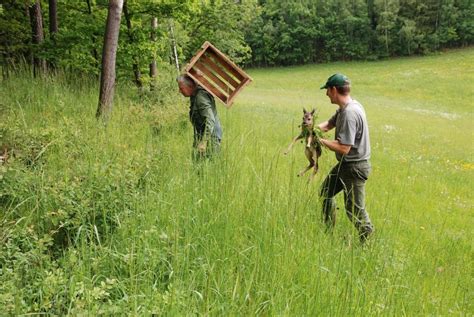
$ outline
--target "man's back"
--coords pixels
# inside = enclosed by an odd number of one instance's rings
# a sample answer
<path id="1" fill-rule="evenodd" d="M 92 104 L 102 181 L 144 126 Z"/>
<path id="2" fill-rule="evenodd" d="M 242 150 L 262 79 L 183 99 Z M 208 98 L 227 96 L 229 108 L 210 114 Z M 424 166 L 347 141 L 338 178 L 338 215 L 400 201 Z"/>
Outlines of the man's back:
<path id="1" fill-rule="evenodd" d="M 191 103 L 190 108 L 190 119 L 199 138 L 203 137 L 207 129 L 211 136 L 218 139 L 220 141 L 222 138 L 222 130 L 219 119 L 217 113 L 215 101 L 213 96 L 204 89 L 198 85 L 195 92 L 190 99 Z"/>
<path id="2" fill-rule="evenodd" d="M 365 111 L 361 104 L 355 100 L 353 100 L 341 109 L 340 108 L 330 120 L 336 128 L 335 137 L 341 144 L 350 145 L 351 147 L 349 153 L 344 156 L 336 152 L 336 157 L 340 162 L 342 158 L 346 162 L 366 160 L 370 159 L 370 142 L 369 131 Z"/>

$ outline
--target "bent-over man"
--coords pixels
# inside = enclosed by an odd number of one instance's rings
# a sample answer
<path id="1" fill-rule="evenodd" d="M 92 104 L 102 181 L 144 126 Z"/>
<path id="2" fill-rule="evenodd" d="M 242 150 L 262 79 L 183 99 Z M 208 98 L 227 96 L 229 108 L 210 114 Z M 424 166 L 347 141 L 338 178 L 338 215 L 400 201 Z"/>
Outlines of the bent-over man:
<path id="1" fill-rule="evenodd" d="M 190 97 L 190 104 L 189 117 L 194 130 L 193 155 L 193 160 L 198 160 L 211 157 L 215 154 L 219 152 L 222 138 L 222 130 L 217 113 L 214 97 L 202 87 L 196 84 L 192 78 L 186 75 L 182 75 L 177 78 L 178 85 L 181 94 L 186 97 Z"/>

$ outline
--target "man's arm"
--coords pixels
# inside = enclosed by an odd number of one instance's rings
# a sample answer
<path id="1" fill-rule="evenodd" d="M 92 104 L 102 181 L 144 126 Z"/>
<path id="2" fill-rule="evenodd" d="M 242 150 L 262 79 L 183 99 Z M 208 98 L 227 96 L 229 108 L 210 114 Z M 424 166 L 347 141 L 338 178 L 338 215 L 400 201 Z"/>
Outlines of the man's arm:
<path id="1" fill-rule="evenodd" d="M 197 103 L 197 108 L 201 117 L 203 117 L 205 122 L 205 130 L 201 141 L 198 147 L 201 150 L 205 150 L 207 142 L 210 139 L 215 127 L 216 120 L 214 114 L 212 110 L 212 102 L 209 96 L 204 93 L 200 93 L 197 97 L 196 101 Z"/>
<path id="2" fill-rule="evenodd" d="M 318 127 L 322 132 L 327 132 L 335 127 L 334 126 L 334 125 L 329 122 L 330 121 L 326 121 L 321 123 L 318 125 Z"/>
<path id="3" fill-rule="evenodd" d="M 341 144 L 338 140 L 334 140 L 320 139 L 320 142 L 329 149 L 333 151 L 343 155 L 347 155 L 349 152 L 352 146 L 350 145 Z"/>

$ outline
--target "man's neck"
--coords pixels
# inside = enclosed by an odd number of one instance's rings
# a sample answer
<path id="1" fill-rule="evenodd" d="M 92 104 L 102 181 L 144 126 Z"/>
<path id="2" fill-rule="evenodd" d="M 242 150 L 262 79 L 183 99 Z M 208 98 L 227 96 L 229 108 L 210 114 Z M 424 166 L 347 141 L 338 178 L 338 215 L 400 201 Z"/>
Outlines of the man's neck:
<path id="1" fill-rule="evenodd" d="M 340 96 L 340 97 L 337 104 L 338 104 L 341 109 L 344 109 L 347 104 L 351 102 L 353 100 L 350 95 L 345 95 L 347 96 Z"/>

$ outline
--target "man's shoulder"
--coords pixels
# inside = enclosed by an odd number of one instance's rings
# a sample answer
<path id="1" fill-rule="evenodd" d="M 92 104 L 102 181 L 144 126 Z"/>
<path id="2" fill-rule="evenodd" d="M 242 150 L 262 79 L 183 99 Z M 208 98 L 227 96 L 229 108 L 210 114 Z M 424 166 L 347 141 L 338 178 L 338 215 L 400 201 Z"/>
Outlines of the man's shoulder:
<path id="1" fill-rule="evenodd" d="M 340 120 L 345 121 L 357 121 L 361 120 L 364 116 L 364 111 L 358 104 L 354 103 L 350 102 L 352 103 L 347 104 L 345 108 L 341 110 L 339 114 Z"/>
<path id="2" fill-rule="evenodd" d="M 363 108 L 360 102 L 354 99 L 353 99 L 347 104 L 347 108 L 353 108 L 351 109 L 358 108 Z"/>
<path id="3" fill-rule="evenodd" d="M 213 108 L 215 107 L 215 103 L 214 98 L 211 94 L 201 87 L 199 85 L 195 94 L 195 107 L 198 109 L 204 109 Z"/>
<path id="4" fill-rule="evenodd" d="M 344 112 L 345 112 L 348 114 L 364 114 L 365 112 L 365 111 L 362 105 L 356 100 L 352 100 L 346 107 Z"/>
<path id="5" fill-rule="evenodd" d="M 213 100 L 215 98 L 209 92 L 202 87 L 201 86 L 197 86 L 196 97 L 201 98 L 205 98 Z"/>

